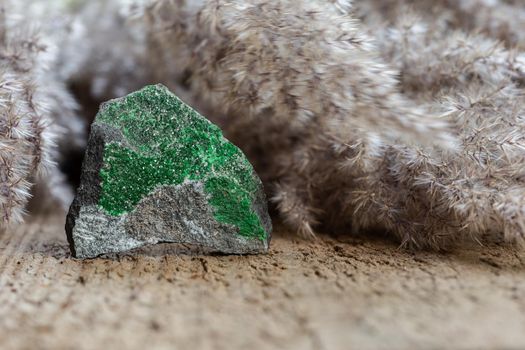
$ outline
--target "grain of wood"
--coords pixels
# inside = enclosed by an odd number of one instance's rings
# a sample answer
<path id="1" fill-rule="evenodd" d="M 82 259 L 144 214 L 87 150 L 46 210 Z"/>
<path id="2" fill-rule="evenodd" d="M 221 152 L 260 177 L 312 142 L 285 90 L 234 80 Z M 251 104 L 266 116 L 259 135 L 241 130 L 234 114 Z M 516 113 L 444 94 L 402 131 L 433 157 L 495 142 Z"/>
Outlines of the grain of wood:
<path id="1" fill-rule="evenodd" d="M 36 218 L 16 231 L 0 233 L 0 349 L 175 349 L 257 349 L 261 348 L 316 349 L 525 348 L 525 261 L 523 255 L 512 248 L 496 245 L 442 254 L 423 252 L 413 253 L 397 249 L 396 245 L 380 239 L 322 237 L 314 242 L 298 240 L 277 227 L 270 254 L 262 256 L 207 256 L 186 247 L 161 246 L 122 255 L 83 261 L 70 258 L 63 230 L 63 215 Z"/>

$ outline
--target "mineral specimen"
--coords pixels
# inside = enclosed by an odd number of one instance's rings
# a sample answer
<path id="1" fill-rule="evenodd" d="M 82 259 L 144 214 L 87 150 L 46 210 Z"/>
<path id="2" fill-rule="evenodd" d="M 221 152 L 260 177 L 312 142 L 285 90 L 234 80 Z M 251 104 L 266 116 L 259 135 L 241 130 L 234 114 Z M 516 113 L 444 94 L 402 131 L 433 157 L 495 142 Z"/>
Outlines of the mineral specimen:
<path id="1" fill-rule="evenodd" d="M 66 232 L 73 256 L 81 258 L 95 257 L 107 253 L 120 252 L 146 245 L 164 242 L 200 245 L 213 251 L 230 254 L 246 254 L 266 252 L 269 246 L 271 225 L 261 181 L 242 152 L 223 137 L 221 130 L 181 101 L 162 85 L 146 87 L 125 97 L 103 104 L 92 127 L 83 167 L 80 187 L 67 217 Z"/>

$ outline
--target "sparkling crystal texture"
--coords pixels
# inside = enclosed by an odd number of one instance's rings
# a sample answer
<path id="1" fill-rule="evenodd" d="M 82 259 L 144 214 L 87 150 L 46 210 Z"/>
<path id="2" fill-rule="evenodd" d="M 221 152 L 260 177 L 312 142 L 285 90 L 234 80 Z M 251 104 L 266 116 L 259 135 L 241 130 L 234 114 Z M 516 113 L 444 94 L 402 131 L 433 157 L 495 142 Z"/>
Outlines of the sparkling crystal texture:
<path id="1" fill-rule="evenodd" d="M 77 197 L 81 197 L 87 183 L 97 186 L 94 203 L 88 202 L 105 215 L 117 218 L 123 217 L 127 223 L 129 215 L 136 215 L 137 206 L 155 193 L 170 186 L 181 191 L 191 190 L 204 196 L 213 218 L 222 229 L 229 228 L 230 233 L 249 240 L 256 240 L 267 243 L 271 229 L 267 212 L 262 186 L 250 163 L 239 149 L 223 137 L 221 130 L 183 102 L 161 85 L 146 87 L 121 99 L 110 101 L 102 106 L 92 128 L 92 140 L 103 139 L 103 151 L 99 152 L 98 161 L 85 164 L 83 171 L 90 174 L 90 181 L 83 181 Z M 174 212 L 173 220 L 193 221 L 191 217 L 177 218 L 176 214 L 181 208 L 156 208 Z M 153 205 L 159 207 L 167 203 L 162 201 Z M 195 222 L 186 226 L 195 229 Z M 89 140 L 94 145 L 101 142 Z M 94 173 L 97 181 L 91 181 Z M 97 137 L 96 132 L 104 136 Z"/>

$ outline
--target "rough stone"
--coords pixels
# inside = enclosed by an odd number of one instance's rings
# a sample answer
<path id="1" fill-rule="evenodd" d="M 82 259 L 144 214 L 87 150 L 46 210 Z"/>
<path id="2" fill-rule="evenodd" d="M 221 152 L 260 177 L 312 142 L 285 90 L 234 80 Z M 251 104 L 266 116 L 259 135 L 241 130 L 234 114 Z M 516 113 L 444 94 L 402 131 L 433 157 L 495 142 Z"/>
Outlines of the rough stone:
<path id="1" fill-rule="evenodd" d="M 200 245 L 211 251 L 230 254 L 253 254 L 268 251 L 272 228 L 262 184 L 249 162 L 240 150 L 223 137 L 221 130 L 185 104 L 163 86 L 157 85 L 147 87 L 120 99 L 113 100 L 103 104 L 93 124 L 82 169 L 81 183 L 66 220 L 66 231 L 73 257 L 89 258 L 108 253 L 121 252 L 146 245 L 161 243 L 179 243 Z"/>

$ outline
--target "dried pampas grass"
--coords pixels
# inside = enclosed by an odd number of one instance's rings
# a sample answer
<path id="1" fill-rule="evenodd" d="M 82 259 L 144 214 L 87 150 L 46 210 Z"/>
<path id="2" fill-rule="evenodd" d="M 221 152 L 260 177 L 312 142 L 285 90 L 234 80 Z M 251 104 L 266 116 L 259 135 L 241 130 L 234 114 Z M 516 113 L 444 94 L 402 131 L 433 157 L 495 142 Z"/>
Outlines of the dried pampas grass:
<path id="1" fill-rule="evenodd" d="M 189 103 L 222 126 L 228 137 L 242 148 L 252 160 L 285 224 L 308 237 L 319 231 L 345 232 L 379 229 L 391 234 L 407 247 L 442 248 L 467 240 L 482 240 L 486 233 L 496 233 L 508 241 L 521 242 L 525 233 L 524 151 L 525 85 L 525 9 L 519 1 L 509 0 L 384 0 L 306 0 L 290 1 L 247 0 L 116 0 L 109 3 L 100 0 L 81 4 L 70 11 L 69 32 L 58 52 L 57 81 L 84 88 L 95 102 L 128 93 L 147 83 L 163 82 Z M 55 29 L 51 37 L 59 37 L 64 31 Z"/>
<path id="2" fill-rule="evenodd" d="M 56 52 L 46 39 L 41 31 L 29 20 L 30 16 L 23 17 L 16 12 L 17 4 L 7 1 L 0 1 L 0 180 L 0 228 L 6 227 L 22 222 L 28 202 L 35 184 L 40 185 L 41 192 L 47 194 L 41 198 L 47 202 L 55 199 L 65 205 L 71 200 L 72 192 L 63 175 L 57 168 L 56 163 L 60 156 L 57 145 L 69 148 L 83 147 L 83 124 L 76 116 L 77 104 L 66 90 L 64 85 L 56 76 L 52 69 Z"/>
<path id="3" fill-rule="evenodd" d="M 519 20 L 504 33 L 494 30 L 499 17 L 484 6 L 472 23 L 463 23 L 457 19 L 476 3 L 418 3 L 399 17 L 400 2 L 357 2 L 355 10 L 348 1 L 181 1 L 159 0 L 145 6 L 144 11 L 150 33 L 150 46 L 155 48 L 159 77 L 179 89 L 186 87 L 198 104 L 218 115 L 228 133 L 252 158 L 263 177 L 284 221 L 302 234 L 312 235 L 316 228 L 335 231 L 382 229 L 396 235 L 405 246 L 441 248 L 466 239 L 477 240 L 487 232 L 501 233 L 509 240 L 521 240 L 524 234 L 523 161 L 523 71 L 524 57 L 515 46 L 521 32 Z M 432 11 L 442 16 L 419 16 L 417 10 Z M 496 8 L 507 13 L 513 5 L 506 3 Z M 494 41 L 493 37 L 506 39 L 504 44 Z"/>

